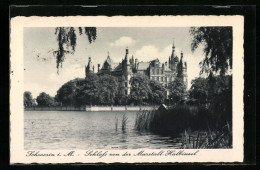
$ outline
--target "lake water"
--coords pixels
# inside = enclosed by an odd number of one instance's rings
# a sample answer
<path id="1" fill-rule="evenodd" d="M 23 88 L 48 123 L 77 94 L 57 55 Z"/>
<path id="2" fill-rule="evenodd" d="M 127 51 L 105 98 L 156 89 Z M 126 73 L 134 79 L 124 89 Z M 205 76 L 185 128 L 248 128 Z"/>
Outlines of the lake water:
<path id="1" fill-rule="evenodd" d="M 126 130 L 122 132 L 121 125 L 122 119 L 124 112 L 88 112 L 66 111 L 24 111 L 24 144 L 25 150 L 53 150 L 58 149 L 62 150 L 77 149 L 81 150 L 88 149 L 133 149 L 144 148 L 157 149 L 176 148 L 180 148 L 180 143 L 178 143 L 178 138 L 174 138 L 169 136 L 162 136 L 147 132 L 141 133 L 135 130 L 134 125 L 136 116 L 136 112 L 126 112 L 127 119 Z M 118 117 L 118 129 L 115 128 L 115 117 Z"/>

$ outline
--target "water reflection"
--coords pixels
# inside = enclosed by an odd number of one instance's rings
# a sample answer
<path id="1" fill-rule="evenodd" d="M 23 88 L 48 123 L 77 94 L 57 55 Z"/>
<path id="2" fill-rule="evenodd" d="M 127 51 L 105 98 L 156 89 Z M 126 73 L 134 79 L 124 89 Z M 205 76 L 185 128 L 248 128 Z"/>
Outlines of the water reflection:
<path id="1" fill-rule="evenodd" d="M 31 149 L 109 149 L 129 149 L 148 148 L 152 149 L 171 148 L 180 148 L 179 135 L 166 133 L 159 135 L 155 132 L 140 132 L 135 130 L 134 126 L 136 114 L 133 112 L 122 113 L 118 112 L 76 112 L 70 111 L 68 112 L 64 111 L 60 112 L 56 111 L 25 111 L 25 124 L 24 131 L 25 141 L 24 146 L 26 150 Z M 124 115 L 128 117 L 124 128 L 122 128 Z M 116 118 L 118 118 L 117 125 L 116 124 Z"/>

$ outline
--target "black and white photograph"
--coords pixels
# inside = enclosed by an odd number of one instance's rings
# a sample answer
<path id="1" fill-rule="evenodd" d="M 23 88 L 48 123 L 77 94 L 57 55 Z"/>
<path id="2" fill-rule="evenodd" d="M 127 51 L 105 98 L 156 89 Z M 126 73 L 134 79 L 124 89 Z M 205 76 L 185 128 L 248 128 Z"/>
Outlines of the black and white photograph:
<path id="1" fill-rule="evenodd" d="M 135 25 L 121 25 L 126 22 L 121 18 L 122 23 L 106 25 L 109 18 L 99 24 L 68 24 L 69 20 L 64 21 L 64 25 L 57 23 L 44 26 L 25 24 L 19 32 L 19 51 L 15 46 L 11 46 L 12 55 L 11 62 L 18 63 L 11 66 L 14 85 L 11 90 L 17 93 L 11 93 L 11 99 L 20 98 L 15 107 L 21 113 L 19 118 L 20 126 L 16 129 L 16 122 L 12 126 L 11 131 L 18 130 L 20 140 L 18 145 L 24 151 L 26 159 L 41 159 L 45 156 L 59 156 L 59 151 L 67 150 L 66 156 L 87 156 L 96 155 L 102 159 L 109 155 L 110 150 L 119 157 L 124 153 L 137 161 L 146 156 L 160 156 L 169 162 L 170 158 L 166 159 L 162 156 L 176 156 L 197 157 L 202 151 L 211 152 L 228 152 L 240 147 L 243 142 L 242 129 L 237 129 L 242 119 L 243 113 L 236 113 L 234 109 L 234 100 L 243 101 L 241 97 L 243 82 L 243 75 L 236 72 L 244 54 L 233 54 L 242 50 L 240 44 L 234 50 L 234 45 L 239 39 L 232 25 L 204 24 L 190 25 L 181 23 L 192 19 L 178 19 L 180 24 L 163 26 L 150 24 L 146 25 L 137 19 Z M 153 19 L 145 19 L 147 24 Z M 240 74 L 235 79 L 233 74 Z M 12 98 L 12 94 L 20 95 Z M 12 120 L 16 121 L 15 114 Z M 19 76 L 14 75 L 19 71 Z M 240 94 L 235 99 L 236 93 Z M 18 62 L 17 56 L 22 63 Z M 157 17 L 155 22 L 161 18 Z"/>

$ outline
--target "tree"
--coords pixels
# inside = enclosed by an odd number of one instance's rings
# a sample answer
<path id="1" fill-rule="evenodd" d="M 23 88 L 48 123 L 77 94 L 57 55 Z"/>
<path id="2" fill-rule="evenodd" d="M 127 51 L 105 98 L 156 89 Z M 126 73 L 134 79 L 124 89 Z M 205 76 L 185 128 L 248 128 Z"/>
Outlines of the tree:
<path id="1" fill-rule="evenodd" d="M 77 78 L 66 83 L 57 91 L 56 100 L 66 106 L 80 106 L 88 104 L 98 103 L 98 91 L 99 87 L 98 82 L 99 84 L 99 78 L 97 75 L 93 74 L 87 74 L 89 75 L 85 78 Z"/>
<path id="2" fill-rule="evenodd" d="M 140 106 L 142 104 L 143 100 L 148 98 L 148 97 L 151 92 L 151 90 L 149 84 L 148 78 L 146 76 L 139 74 L 135 74 L 130 80 L 131 88 L 130 95 L 131 99 L 132 99 L 139 102 Z"/>
<path id="3" fill-rule="evenodd" d="M 118 81 L 116 77 L 109 75 L 101 75 L 99 79 L 99 101 L 102 103 L 106 103 L 113 104 L 115 101 L 116 94 L 118 89 Z"/>
<path id="4" fill-rule="evenodd" d="M 219 72 L 221 76 L 222 75 L 226 75 L 225 74 L 229 68 L 232 69 L 232 50 L 233 42 L 232 44 L 233 39 L 232 34 L 232 27 L 194 27 L 190 28 L 190 34 L 192 37 L 191 49 L 194 52 L 201 43 L 204 47 L 203 51 L 205 55 L 205 56 L 204 60 L 200 62 L 201 68 L 201 74 L 204 72 L 209 73 L 209 71 L 211 71 L 215 73 Z"/>
<path id="5" fill-rule="evenodd" d="M 31 92 L 27 91 L 25 91 L 24 94 L 24 106 L 27 107 L 31 107 L 33 104 L 33 100 Z"/>
<path id="6" fill-rule="evenodd" d="M 99 77 L 95 74 L 88 74 L 84 81 L 82 83 L 84 84 L 78 85 L 77 84 L 76 97 L 78 101 L 79 99 L 84 101 L 84 104 L 94 104 L 98 103 L 98 99 L 99 85 Z"/>
<path id="7" fill-rule="evenodd" d="M 175 80 L 170 83 L 168 87 L 169 87 L 170 91 L 170 96 L 169 96 L 172 101 L 176 104 L 184 100 L 185 100 L 187 94 L 186 91 L 186 87 L 182 79 L 178 77 L 176 77 Z"/>
<path id="8" fill-rule="evenodd" d="M 216 121 L 216 125 L 220 127 L 224 125 L 227 121 L 231 123 L 232 123 L 232 76 L 228 75 L 229 76 L 212 76 L 211 80 L 210 78 L 208 83 L 212 85 L 209 86 L 209 100 L 210 104 L 209 109 L 213 111 Z"/>
<path id="9" fill-rule="evenodd" d="M 197 78 L 194 80 L 192 80 L 192 85 L 190 89 L 190 98 L 192 99 L 196 99 L 201 106 L 205 106 L 209 109 L 211 114 L 211 118 L 215 124 L 215 125 L 220 127 L 228 122 L 232 123 L 232 76 L 213 76 L 211 73 L 208 78 Z"/>
<path id="10" fill-rule="evenodd" d="M 78 78 L 75 79 L 68 82 L 63 85 L 62 86 L 57 92 L 56 99 L 57 101 L 62 103 L 62 105 L 66 106 L 70 106 L 74 105 L 74 99 L 76 88 L 76 83 L 78 80 Z"/>
<path id="11" fill-rule="evenodd" d="M 54 98 L 44 92 L 40 93 L 38 97 L 37 96 L 36 100 L 39 106 L 53 106 L 54 104 Z"/>
<path id="12" fill-rule="evenodd" d="M 208 79 L 199 77 L 191 81 L 191 87 L 189 91 L 189 96 L 191 99 L 195 99 L 198 103 L 200 105 L 205 106 L 209 101 L 209 88 Z"/>
<path id="13" fill-rule="evenodd" d="M 59 71 L 59 67 L 62 67 L 62 62 L 63 62 L 65 58 L 65 54 L 72 53 L 70 54 L 74 54 L 76 46 L 77 37 L 76 35 L 76 31 L 74 27 L 57 27 L 55 30 L 55 35 L 57 35 L 58 48 L 59 49 L 53 52 L 56 58 L 57 68 Z M 82 35 L 83 33 L 83 29 L 85 34 L 88 38 L 89 43 L 91 43 L 96 40 L 97 35 L 97 31 L 95 27 L 79 27 L 79 34 Z M 67 49 L 71 48 L 71 52 Z M 67 50 L 65 50 L 64 47 L 65 45 Z"/>
<path id="14" fill-rule="evenodd" d="M 160 104 L 164 103 L 164 102 L 166 98 L 166 93 L 167 95 L 165 88 L 157 81 L 153 80 L 149 80 L 149 85 L 151 90 L 149 94 L 149 101 L 150 101 L 154 104 Z"/>

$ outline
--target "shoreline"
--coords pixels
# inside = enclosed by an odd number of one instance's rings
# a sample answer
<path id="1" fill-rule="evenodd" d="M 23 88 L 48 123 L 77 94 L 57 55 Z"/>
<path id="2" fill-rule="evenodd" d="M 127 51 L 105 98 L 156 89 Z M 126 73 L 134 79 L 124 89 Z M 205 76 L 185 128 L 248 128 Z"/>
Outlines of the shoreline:
<path id="1" fill-rule="evenodd" d="M 23 109 L 26 111 L 85 111 L 89 112 L 102 111 L 132 111 L 149 110 L 158 109 L 159 106 L 129 106 L 125 105 L 127 106 L 94 106 L 76 107 L 70 107 L 72 106 L 64 107 L 60 106 L 54 107 L 29 107 Z"/>

